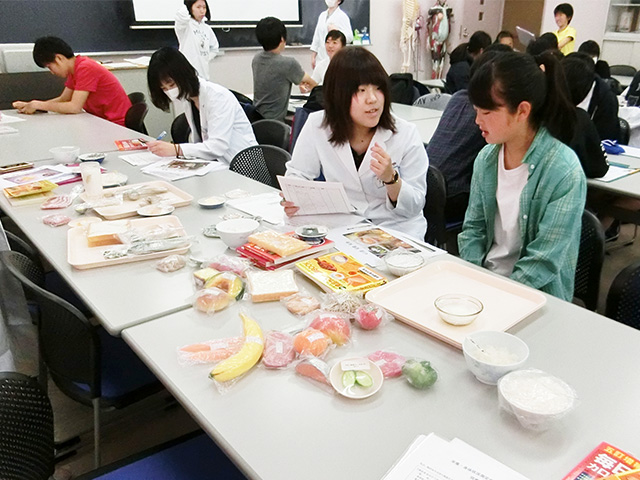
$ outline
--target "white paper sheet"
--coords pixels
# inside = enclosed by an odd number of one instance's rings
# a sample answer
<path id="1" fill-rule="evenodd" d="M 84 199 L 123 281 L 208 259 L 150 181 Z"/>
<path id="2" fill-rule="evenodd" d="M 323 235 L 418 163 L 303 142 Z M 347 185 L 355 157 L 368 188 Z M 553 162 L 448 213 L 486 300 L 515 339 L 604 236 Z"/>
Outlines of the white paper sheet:
<path id="1" fill-rule="evenodd" d="M 284 195 L 287 200 L 292 202 L 301 209 L 298 212 L 299 215 L 311 215 L 341 213 L 349 213 L 354 211 L 345 192 L 343 184 L 339 182 L 328 182 L 310 181 L 291 177 L 277 176 L 278 180 Z"/>
<path id="2" fill-rule="evenodd" d="M 163 160 L 171 159 L 175 159 L 175 157 L 161 157 L 152 153 L 148 151 L 140 152 L 119 155 L 119 157 L 128 163 L 133 166 L 145 166 Z"/>
<path id="3" fill-rule="evenodd" d="M 4 114 L 0 114 L 0 124 L 6 124 L 20 122 L 26 121 L 26 119 L 18 117 L 11 116 Z"/>
<path id="4" fill-rule="evenodd" d="M 616 165 L 610 163 L 607 173 L 602 177 L 593 180 L 604 182 L 606 183 L 611 182 L 629 175 L 634 174 L 640 170 L 640 169 L 624 167 Z"/>
<path id="5" fill-rule="evenodd" d="M 18 130 L 12 127 L 8 126 L 0 126 L 0 135 L 14 134 L 18 134 L 19 132 Z"/>
<path id="6" fill-rule="evenodd" d="M 227 200 L 225 204 L 250 215 L 261 217 L 265 221 L 274 225 L 282 224 L 286 216 L 284 212 L 284 208 L 280 205 L 281 198 L 278 193 L 274 192 L 245 197 Z"/>

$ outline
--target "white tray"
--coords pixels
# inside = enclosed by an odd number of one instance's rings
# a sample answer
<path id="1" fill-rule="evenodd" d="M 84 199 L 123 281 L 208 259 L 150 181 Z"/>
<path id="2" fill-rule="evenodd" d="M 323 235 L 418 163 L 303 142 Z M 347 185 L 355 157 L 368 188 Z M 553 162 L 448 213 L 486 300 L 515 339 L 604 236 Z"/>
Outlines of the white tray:
<path id="1" fill-rule="evenodd" d="M 382 307 L 400 320 L 432 336 L 461 349 L 462 342 L 467 335 L 475 331 L 488 330 L 505 331 L 542 307 L 546 302 L 546 297 L 539 291 L 498 276 L 493 275 L 460 263 L 443 260 L 433 262 L 416 271 L 370 291 L 366 295 L 367 300 Z M 455 326 L 445 323 L 439 316 L 434 305 L 435 299 L 442 295 L 454 293 L 467 294 L 479 299 L 484 304 L 484 309 L 475 321 L 466 326 Z"/>
<path id="2" fill-rule="evenodd" d="M 168 189 L 166 193 L 156 195 L 161 199 L 163 203 L 177 207 L 189 205 L 194 197 L 166 181 L 151 181 L 137 184 L 107 189 L 104 193 L 114 194 L 132 189 L 139 186 L 160 187 Z M 115 220 L 129 217 L 137 215 L 137 210 L 141 207 L 148 205 L 144 200 L 137 200 L 135 201 L 125 200 L 119 205 L 94 208 L 96 212 L 107 220 Z M 86 194 L 83 193 L 80 197 L 87 202 Z"/>
<path id="3" fill-rule="evenodd" d="M 88 247 L 86 229 L 82 227 L 76 227 L 68 230 L 67 234 L 68 238 L 68 247 L 67 251 L 69 264 L 78 269 L 89 269 L 112 265 L 122 264 L 158 258 L 162 258 L 174 254 L 182 254 L 187 252 L 190 246 L 143 255 L 133 255 L 111 259 L 105 259 L 103 255 L 104 251 L 114 247 L 113 245 L 109 246 Z M 170 225 L 180 229 L 176 231 L 181 235 L 186 235 L 186 234 L 179 219 L 174 216 L 165 216 L 163 217 L 151 217 L 135 219 L 130 220 L 131 228 L 152 228 L 159 225 Z"/>

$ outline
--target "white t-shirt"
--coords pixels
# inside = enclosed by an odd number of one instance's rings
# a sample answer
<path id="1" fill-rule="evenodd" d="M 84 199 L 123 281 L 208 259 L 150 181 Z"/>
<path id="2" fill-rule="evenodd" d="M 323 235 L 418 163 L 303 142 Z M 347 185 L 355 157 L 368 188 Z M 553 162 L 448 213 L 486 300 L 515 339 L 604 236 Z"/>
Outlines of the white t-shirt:
<path id="1" fill-rule="evenodd" d="M 484 267 L 503 276 L 510 276 L 516 263 L 519 258 L 522 245 L 519 223 L 520 205 L 520 196 L 528 179 L 529 169 L 526 163 L 507 171 L 504 164 L 504 146 L 499 150 L 498 167 L 498 177 L 496 194 L 497 208 L 495 217 L 494 236 L 493 243 L 484 262 Z"/>
<path id="2" fill-rule="evenodd" d="M 331 25 L 335 27 L 345 35 L 348 45 L 353 41 L 353 33 L 349 16 L 338 7 L 330 16 L 327 16 L 327 10 L 323 11 L 319 16 L 310 49 L 317 53 L 316 63 L 328 57 L 325 46 L 326 35 L 328 34 L 328 27 Z"/>
<path id="3" fill-rule="evenodd" d="M 331 59 L 327 57 L 319 62 L 317 62 L 314 70 L 311 77 L 319 86 L 323 83 L 326 72 L 328 68 Z"/>
<path id="4" fill-rule="evenodd" d="M 209 62 L 219 53 L 219 43 L 211 27 L 205 21 L 199 22 L 191 17 L 186 7 L 182 6 L 177 12 L 175 18 L 175 31 L 179 44 L 179 50 L 187 59 L 196 70 L 199 76 L 207 80 L 210 78 L 209 70 Z"/>

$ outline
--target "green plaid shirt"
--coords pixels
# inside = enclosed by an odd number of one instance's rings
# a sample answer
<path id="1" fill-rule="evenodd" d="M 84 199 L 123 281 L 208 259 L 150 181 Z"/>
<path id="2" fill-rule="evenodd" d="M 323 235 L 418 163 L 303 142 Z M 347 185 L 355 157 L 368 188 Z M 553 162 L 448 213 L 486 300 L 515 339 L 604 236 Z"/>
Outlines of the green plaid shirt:
<path id="1" fill-rule="evenodd" d="M 522 162 L 529 165 L 528 179 L 520 197 L 520 207 L 519 222 L 522 244 L 520 256 L 514 267 L 512 279 L 570 302 L 573 297 L 575 271 L 579 248 L 581 229 L 581 219 L 586 197 L 586 179 L 577 156 L 570 148 L 550 135 L 546 129 L 540 128 Z M 471 185 L 470 200 L 466 213 L 462 233 L 458 236 L 459 249 L 462 259 L 481 266 L 493 243 L 497 207 L 496 196 L 499 144 L 492 144 L 483 148 L 476 159 Z"/>

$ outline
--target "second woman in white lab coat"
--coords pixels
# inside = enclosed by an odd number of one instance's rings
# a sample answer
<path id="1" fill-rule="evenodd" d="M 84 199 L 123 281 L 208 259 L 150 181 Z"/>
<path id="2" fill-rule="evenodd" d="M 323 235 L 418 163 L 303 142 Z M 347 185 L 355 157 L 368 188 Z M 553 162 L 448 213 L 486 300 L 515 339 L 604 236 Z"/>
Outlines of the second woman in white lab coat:
<path id="1" fill-rule="evenodd" d="M 181 53 L 171 47 L 163 47 L 154 53 L 151 58 L 148 70 L 148 82 L 150 95 L 154 105 L 167 112 L 171 102 L 183 102 L 185 112 L 191 131 L 191 142 L 179 144 L 157 141 L 148 142 L 149 151 L 160 156 L 183 156 L 218 161 L 229 164 L 235 155 L 245 148 L 257 144 L 250 122 L 233 94 L 226 88 L 198 77 L 195 70 Z"/>
<path id="2" fill-rule="evenodd" d="M 322 177 L 327 181 L 342 182 L 349 200 L 361 215 L 378 225 L 389 227 L 420 240 L 425 237 L 426 221 L 422 213 L 426 195 L 426 176 L 428 160 L 423 144 L 415 126 L 392 115 L 390 111 L 390 94 L 387 74 L 377 58 L 363 47 L 341 49 L 333 58 L 327 71 L 323 89 L 326 110 L 310 114 L 297 140 L 291 161 L 287 163 L 286 175 L 311 180 Z M 287 215 L 295 215 L 298 209 L 292 202 L 282 200 Z"/>

